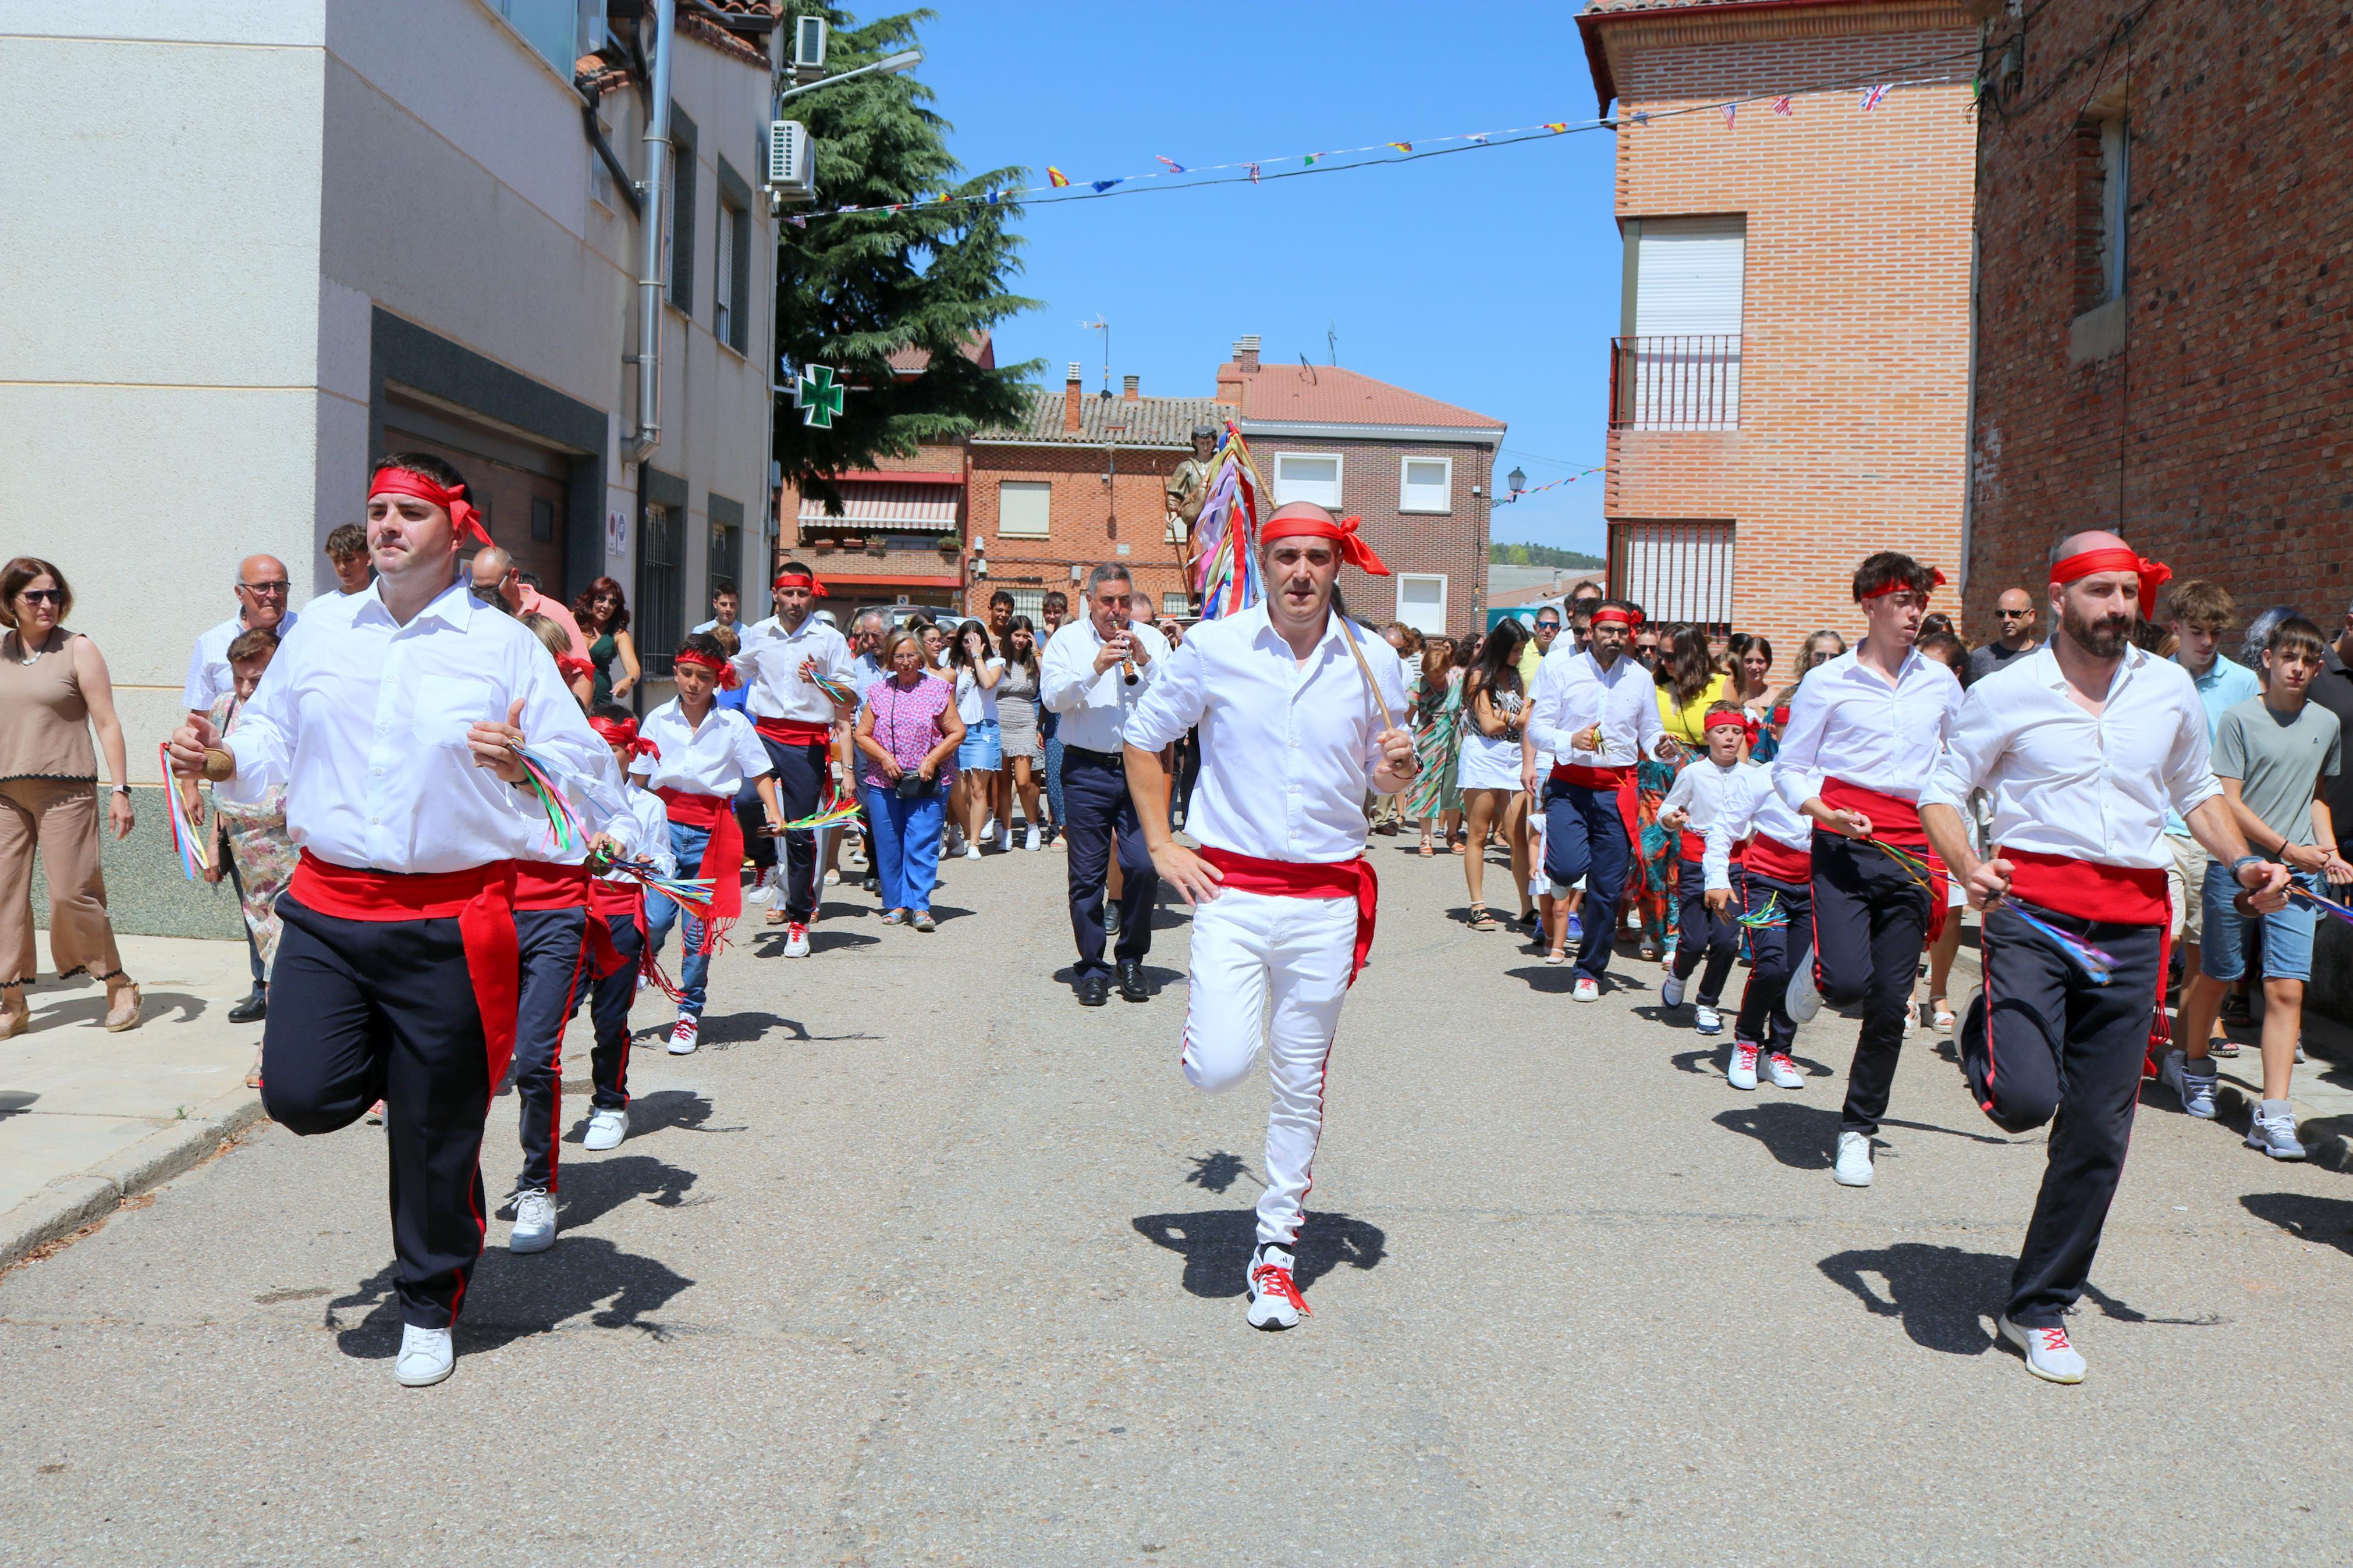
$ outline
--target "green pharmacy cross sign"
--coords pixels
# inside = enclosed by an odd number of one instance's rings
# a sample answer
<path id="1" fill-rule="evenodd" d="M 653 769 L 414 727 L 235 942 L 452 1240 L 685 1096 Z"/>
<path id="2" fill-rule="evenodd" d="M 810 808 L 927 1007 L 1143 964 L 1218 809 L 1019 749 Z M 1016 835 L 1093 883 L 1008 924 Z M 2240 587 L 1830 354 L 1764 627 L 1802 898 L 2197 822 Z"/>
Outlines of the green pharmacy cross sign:
<path id="1" fill-rule="evenodd" d="M 822 365 L 807 366 L 796 381 L 793 395 L 795 406 L 802 410 L 806 426 L 818 428 L 829 428 L 836 417 L 843 412 L 846 387 L 836 381 L 833 368 Z"/>

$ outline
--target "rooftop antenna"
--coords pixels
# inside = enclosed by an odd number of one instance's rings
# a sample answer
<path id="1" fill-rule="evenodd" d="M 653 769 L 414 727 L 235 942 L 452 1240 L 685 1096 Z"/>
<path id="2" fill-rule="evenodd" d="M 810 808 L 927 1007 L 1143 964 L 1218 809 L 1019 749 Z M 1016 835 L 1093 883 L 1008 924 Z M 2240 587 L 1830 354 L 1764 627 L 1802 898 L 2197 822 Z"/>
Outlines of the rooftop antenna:
<path id="1" fill-rule="evenodd" d="M 1336 367 L 1336 321 L 1327 321 L 1327 364 Z"/>
<path id="2" fill-rule="evenodd" d="M 1109 353 L 1111 338 L 1111 323 L 1099 312 L 1094 321 L 1081 323 L 1082 330 L 1100 331 L 1103 334 L 1102 395 L 1107 397 L 1111 395 L 1109 381 Z"/>

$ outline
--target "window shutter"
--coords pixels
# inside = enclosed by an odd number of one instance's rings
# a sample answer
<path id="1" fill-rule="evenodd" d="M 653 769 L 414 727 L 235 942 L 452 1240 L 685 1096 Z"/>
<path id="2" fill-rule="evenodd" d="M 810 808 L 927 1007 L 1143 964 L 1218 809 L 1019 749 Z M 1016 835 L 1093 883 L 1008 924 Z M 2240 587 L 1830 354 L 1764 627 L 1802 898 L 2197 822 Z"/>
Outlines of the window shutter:
<path id="1" fill-rule="evenodd" d="M 1635 335 L 1641 337 L 1738 334 L 1742 330 L 1745 216 L 1645 219 L 1639 235 Z"/>
<path id="2" fill-rule="evenodd" d="M 738 353 L 747 352 L 750 309 L 754 293 L 750 280 L 752 222 L 749 211 L 737 210 L 731 226 L 733 254 L 726 263 L 731 268 L 731 321 L 728 342 Z"/>
<path id="3" fill-rule="evenodd" d="M 692 122 L 673 103 L 672 111 L 672 233 L 670 299 L 672 305 L 691 316 L 693 310 L 692 281 L 695 275 L 696 168 L 695 131 Z"/>

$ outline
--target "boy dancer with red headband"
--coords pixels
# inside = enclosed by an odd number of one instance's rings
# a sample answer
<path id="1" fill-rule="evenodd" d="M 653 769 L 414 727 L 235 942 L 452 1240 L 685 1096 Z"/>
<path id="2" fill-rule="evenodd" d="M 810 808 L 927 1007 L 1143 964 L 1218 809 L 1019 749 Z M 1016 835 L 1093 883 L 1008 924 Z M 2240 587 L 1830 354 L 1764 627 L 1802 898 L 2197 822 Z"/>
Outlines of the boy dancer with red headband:
<path id="1" fill-rule="evenodd" d="M 807 566 L 787 561 L 773 583 L 776 614 L 749 628 L 732 663 L 749 689 L 749 711 L 766 752 L 786 820 L 816 815 L 830 794 L 830 757 L 838 724 L 857 712 L 859 689 L 853 657 L 841 633 L 814 615 L 815 601 L 827 593 Z M 784 956 L 803 957 L 810 952 L 807 928 L 818 908 L 819 884 L 814 831 L 797 828 L 783 835 L 781 902 L 768 917 L 788 923 Z"/>
<path id="2" fill-rule="evenodd" d="M 174 773 L 209 778 L 232 800 L 282 784 L 301 862 L 278 908 L 284 922 L 264 1040 L 265 1107 L 271 1117 L 301 1136 L 338 1131 L 385 1101 L 397 1292 L 405 1329 L 395 1375 L 410 1387 L 440 1382 L 454 1366 L 451 1331 L 484 1239 L 480 1152 L 488 1103 L 513 1050 L 518 973 L 513 861 L 541 853 L 549 826 L 531 799 L 518 747 L 525 741 L 569 784 L 607 765 L 606 753 L 535 637 L 512 617 L 477 604 L 455 574 L 460 540 L 489 545 L 460 475 L 436 457 L 407 453 L 385 458 L 371 479 L 365 516 L 375 583 L 358 594 L 318 601 L 278 655 L 229 738 L 195 716 L 170 741 Z"/>
<path id="3" fill-rule="evenodd" d="M 607 1151 L 622 1143 L 628 1131 L 627 1077 L 629 1045 L 628 1015 L 639 984 L 646 938 L 644 888 L 638 879 L 617 870 L 603 869 L 590 885 L 590 917 L 605 926 L 616 962 L 600 973 L 584 957 L 584 984 L 575 987 L 575 1000 L 585 993 L 593 1026 L 591 1111 L 584 1130 L 583 1148 L 594 1152 Z M 590 727 L 607 742 L 617 771 L 632 782 L 624 788 L 625 815 L 617 815 L 594 845 L 593 865 L 607 866 L 620 858 L 649 861 L 659 876 L 677 876 L 667 811 L 662 799 L 639 784 L 632 771 L 639 759 L 657 755 L 654 743 L 643 738 L 629 710 L 608 701 L 590 712 Z"/>
<path id="4" fill-rule="evenodd" d="M 2151 1024 L 2166 984 L 2169 851 L 2161 839 L 2171 806 L 2258 911 L 2284 904 L 2286 871 L 2251 854 L 2211 769 L 2204 709 L 2187 672 L 2133 646 L 2133 625 L 2170 574 L 2107 532 L 2085 532 L 2062 542 L 2050 572 L 2049 598 L 2058 633 L 2048 644 L 1975 682 L 1920 807 L 1933 844 L 1984 910 L 1984 984 L 1962 1027 L 1964 1069 L 1982 1109 L 2013 1134 L 2052 1121 L 2046 1171 L 1999 1327 L 2038 1378 L 2079 1383 L 2086 1371 L 2061 1321 L 2083 1291 L 2124 1162 Z M 1990 795 L 1992 858 L 1978 861 L 1965 825 L 1966 802 L 1978 788 Z"/>
<path id="5" fill-rule="evenodd" d="M 1127 721 L 1123 760 L 1156 872 L 1193 905 L 1188 1010 L 1181 1063 L 1189 1081 L 1214 1093 L 1240 1081 L 1270 1042 L 1272 1096 L 1255 1247 L 1246 1274 L 1249 1323 L 1264 1330 L 1289 1329 L 1308 1313 L 1294 1276 L 1295 1245 L 1323 1121 L 1323 1086 L 1340 1008 L 1371 942 L 1377 889 L 1366 849 L 1365 795 L 1399 791 L 1416 773 L 1411 733 L 1394 724 L 1405 703 L 1398 661 L 1378 636 L 1345 620 L 1335 586 L 1343 562 L 1381 576 L 1388 570 L 1356 535 L 1356 518 L 1336 521 L 1320 506 L 1297 501 L 1277 509 L 1260 531 L 1267 601 L 1190 631 Z M 1187 827 L 1202 846 L 1197 854 L 1176 844 L 1168 825 L 1169 777 L 1161 751 L 1198 724 L 1203 758 Z"/>
<path id="6" fill-rule="evenodd" d="M 1663 800 L 1657 817 L 1661 827 L 1680 837 L 1679 941 L 1667 980 L 1662 984 L 1661 1003 L 1671 1011 L 1682 1007 L 1692 974 L 1701 974 L 1694 1006 L 1694 1030 L 1703 1036 L 1715 1036 L 1723 1031 L 1718 1005 L 1723 986 L 1739 953 L 1739 928 L 1722 905 L 1705 900 L 1704 880 L 1706 833 L 1724 812 L 1725 797 L 1740 773 L 1739 750 L 1748 732 L 1747 714 L 1736 704 L 1718 703 L 1706 713 L 1704 729 L 1708 752 L 1684 768 Z M 1748 1087 L 1754 1087 L 1753 1064 Z"/>
<path id="7" fill-rule="evenodd" d="M 1926 940 L 1946 917 L 1947 888 L 1918 821 L 1916 801 L 1961 703 L 1962 689 L 1949 668 L 1919 655 L 1914 646 L 1939 573 L 1905 554 L 1883 551 L 1866 559 L 1853 574 L 1852 592 L 1864 615 L 1866 635 L 1859 646 L 1811 670 L 1799 686 L 1773 766 L 1775 784 L 1786 803 L 1813 822 L 1810 952 L 1794 964 L 1785 1007 L 1798 1024 L 1812 1018 L 1825 996 L 1841 1007 L 1862 1003 L 1863 1015 L 1842 1114 L 1832 1174 L 1841 1185 L 1870 1186 L 1873 1177 L 1872 1139 L 1884 1113 L 1906 1024 L 1915 968 Z"/>
<path id="8" fill-rule="evenodd" d="M 1628 642 L 1641 623 L 1641 613 L 1624 601 L 1606 598 L 1593 613 L 1588 647 L 1579 650 L 1567 639 L 1556 639 L 1538 671 L 1523 734 L 1522 782 L 1532 795 L 1536 793 L 1535 757 L 1547 752 L 1558 759 L 1543 785 L 1546 870 L 1556 900 L 1567 899 L 1581 878 L 1587 888 L 1578 915 L 1583 931 L 1572 995 L 1577 1002 L 1594 1002 L 1615 945 L 1620 899 L 1630 860 L 1634 815 L 1633 777 L 1638 758 L 1660 745 L 1663 735 L 1651 670 L 1625 655 Z"/>
<path id="9" fill-rule="evenodd" d="M 1785 1007 L 1792 959 L 1812 928 L 1811 824 L 1790 808 L 1775 788 L 1769 765 L 1751 763 L 1736 767 L 1716 817 L 1707 829 L 1702 868 L 1705 903 L 1719 917 L 1741 906 L 1748 930 L 1753 965 L 1737 1017 L 1725 1077 L 1734 1089 L 1755 1089 L 1762 1053 L 1767 1078 L 1776 1088 L 1799 1089 L 1804 1080 L 1791 1056 L 1795 1025 Z M 1741 887 L 1736 891 L 1730 873 L 1736 854 L 1742 866 Z"/>
<path id="10" fill-rule="evenodd" d="M 754 781 L 772 836 L 781 832 L 783 821 L 768 752 L 744 714 L 718 708 L 715 692 L 734 683 L 734 669 L 711 634 L 690 634 L 672 663 L 678 697 L 650 712 L 642 724 L 643 738 L 650 743 L 631 767 L 666 806 L 670 843 L 680 877 L 712 879 L 710 921 L 687 915 L 678 994 L 681 1011 L 667 1048 L 674 1056 L 696 1050 L 711 955 L 741 911 L 743 843 L 732 803 L 747 777 Z M 666 895 L 650 891 L 645 900 L 649 948 L 658 956 L 682 910 Z"/>

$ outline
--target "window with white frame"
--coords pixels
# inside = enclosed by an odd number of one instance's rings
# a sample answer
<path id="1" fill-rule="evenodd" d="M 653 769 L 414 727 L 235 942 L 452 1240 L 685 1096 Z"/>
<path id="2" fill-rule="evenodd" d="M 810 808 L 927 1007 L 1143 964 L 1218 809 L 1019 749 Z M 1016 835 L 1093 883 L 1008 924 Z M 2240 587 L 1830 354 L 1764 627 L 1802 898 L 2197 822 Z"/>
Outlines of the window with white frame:
<path id="1" fill-rule="evenodd" d="M 1337 511 L 1341 507 L 1342 458 L 1336 454 L 1276 452 L 1273 485 L 1277 505 L 1307 500 Z"/>
<path id="2" fill-rule="evenodd" d="M 1443 574 L 1399 574 L 1396 576 L 1396 620 L 1424 634 L 1443 633 L 1447 626 L 1447 577 Z"/>
<path id="3" fill-rule="evenodd" d="M 1182 618 L 1191 615 L 1192 609 L 1188 595 L 1180 591 L 1165 591 L 1162 595 L 1162 612 L 1165 616 L 1175 618 Z"/>
<path id="4" fill-rule="evenodd" d="M 1451 458 L 1410 458 L 1402 459 L 1399 510 L 1408 512 L 1444 513 L 1451 510 Z"/>
<path id="5" fill-rule="evenodd" d="M 1044 538 L 1049 535 L 1051 482 L 1005 480 L 999 482 L 997 533 L 1003 537 Z"/>

